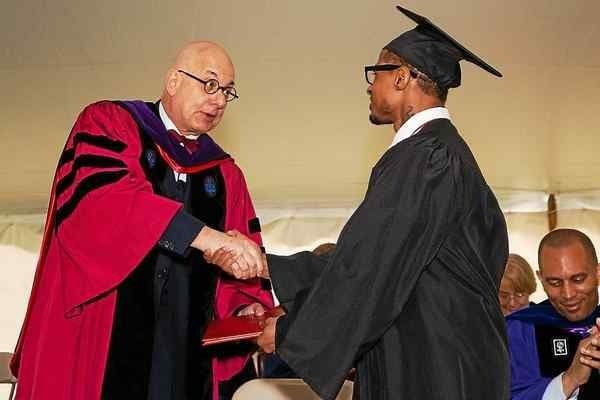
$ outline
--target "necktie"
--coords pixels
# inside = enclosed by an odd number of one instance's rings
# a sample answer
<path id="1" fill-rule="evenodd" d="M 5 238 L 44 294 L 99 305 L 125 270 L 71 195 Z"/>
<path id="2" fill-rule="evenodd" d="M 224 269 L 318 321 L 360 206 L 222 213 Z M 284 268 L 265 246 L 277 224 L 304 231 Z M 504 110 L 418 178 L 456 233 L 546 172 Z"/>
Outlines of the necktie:
<path id="1" fill-rule="evenodd" d="M 179 134 L 176 130 L 170 129 L 168 132 L 172 139 L 179 143 L 183 147 L 184 147 L 189 154 L 193 154 L 197 151 L 199 147 L 199 142 L 195 139 L 189 139 L 184 136 Z"/>

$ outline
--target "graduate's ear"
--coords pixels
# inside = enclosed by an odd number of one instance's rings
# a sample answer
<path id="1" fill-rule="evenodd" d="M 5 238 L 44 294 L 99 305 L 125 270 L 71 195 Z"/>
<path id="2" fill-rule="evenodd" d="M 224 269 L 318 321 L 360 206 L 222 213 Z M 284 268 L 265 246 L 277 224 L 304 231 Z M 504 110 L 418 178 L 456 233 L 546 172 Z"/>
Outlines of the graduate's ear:
<path id="1" fill-rule="evenodd" d="M 172 96 L 175 94 L 180 83 L 181 79 L 180 74 L 177 70 L 172 68 L 167 73 L 165 80 L 165 88 L 168 94 Z"/>
<path id="2" fill-rule="evenodd" d="M 410 73 L 406 67 L 404 66 L 403 66 L 397 70 L 394 76 L 394 88 L 397 90 L 404 90 L 407 86 L 410 80 Z"/>

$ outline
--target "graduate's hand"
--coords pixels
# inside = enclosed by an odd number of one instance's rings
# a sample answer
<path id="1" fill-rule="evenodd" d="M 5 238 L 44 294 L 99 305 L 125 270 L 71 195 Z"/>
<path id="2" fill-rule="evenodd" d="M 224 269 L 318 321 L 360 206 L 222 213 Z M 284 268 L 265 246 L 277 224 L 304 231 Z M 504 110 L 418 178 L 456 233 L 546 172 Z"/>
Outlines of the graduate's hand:
<path id="1" fill-rule="evenodd" d="M 236 316 L 255 316 L 259 317 L 265 314 L 265 310 L 261 303 L 252 303 L 238 312 Z"/>
<path id="2" fill-rule="evenodd" d="M 258 245 L 246 237 L 234 231 L 228 234 L 223 233 L 205 226 L 194 240 L 191 245 L 193 247 L 203 251 L 205 259 L 209 262 L 218 266 L 224 271 L 239 279 L 249 279 L 263 274 L 266 267 L 263 255 Z"/>
<path id="3" fill-rule="evenodd" d="M 220 248 L 213 252 L 206 251 L 202 254 L 206 262 L 219 266 L 220 265 L 227 265 L 232 264 L 235 260 L 235 254 L 231 251 L 225 248 Z"/>
<path id="4" fill-rule="evenodd" d="M 232 230 L 227 232 L 227 236 L 228 235 L 234 238 L 243 240 L 248 242 L 252 245 L 257 248 L 260 254 L 261 262 L 258 267 L 256 276 L 268 279 L 269 277 L 269 272 L 267 262 L 266 253 L 265 255 L 257 244 L 236 230 Z"/>
<path id="5" fill-rule="evenodd" d="M 580 341 L 575 355 L 571 364 L 567 370 L 563 375 L 562 379 L 563 393 L 569 397 L 580 386 L 587 383 L 593 369 L 600 369 L 600 330 L 599 332 L 600 321 L 597 319 L 597 324 L 592 330 L 590 336 Z"/>
<path id="6" fill-rule="evenodd" d="M 270 316 L 273 317 L 277 318 L 281 316 L 286 314 L 286 312 L 283 308 L 282 306 L 276 306 L 269 311 Z"/>
<path id="7" fill-rule="evenodd" d="M 235 268 L 238 263 L 237 255 L 231 250 L 227 248 L 223 247 L 211 253 L 210 251 L 205 251 L 203 254 L 204 259 L 209 263 L 218 266 L 223 270 L 229 274 L 234 276 L 239 279 L 246 279 L 244 275 L 240 273 L 236 274 Z M 250 275 L 249 278 L 254 277 Z"/>
<path id="8" fill-rule="evenodd" d="M 265 353 L 269 354 L 275 352 L 275 342 L 276 322 L 280 316 L 279 316 L 266 319 L 262 334 L 257 338 L 257 344 Z"/>
<path id="9" fill-rule="evenodd" d="M 265 267 L 263 271 L 257 276 L 261 277 L 259 278 L 270 279 L 270 274 L 269 270 L 268 265 L 266 254 L 263 253 L 263 260 Z"/>

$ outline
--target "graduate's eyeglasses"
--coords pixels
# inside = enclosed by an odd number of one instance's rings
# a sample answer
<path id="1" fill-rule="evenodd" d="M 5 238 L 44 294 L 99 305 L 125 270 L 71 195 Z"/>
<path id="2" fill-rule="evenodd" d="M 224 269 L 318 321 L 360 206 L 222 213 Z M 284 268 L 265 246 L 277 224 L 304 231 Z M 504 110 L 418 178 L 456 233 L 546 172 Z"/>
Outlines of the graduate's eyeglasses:
<path id="1" fill-rule="evenodd" d="M 194 75 L 183 70 L 178 69 L 177 71 L 198 82 L 202 83 L 205 91 L 208 94 L 213 94 L 220 90 L 222 91 L 224 95 L 227 102 L 230 102 L 234 100 L 239 98 L 236 91 L 235 87 L 225 87 L 221 86 L 217 79 L 212 79 L 204 80 Z"/>
<path id="2" fill-rule="evenodd" d="M 372 85 L 376 76 L 376 72 L 383 71 L 392 71 L 402 67 L 403 66 L 407 66 L 412 77 L 416 79 L 418 78 L 431 83 L 435 84 L 429 77 L 421 72 L 410 66 L 406 64 L 399 64 L 401 65 L 393 64 L 380 64 L 376 65 L 366 66 L 364 68 L 365 78 L 368 84 Z"/>

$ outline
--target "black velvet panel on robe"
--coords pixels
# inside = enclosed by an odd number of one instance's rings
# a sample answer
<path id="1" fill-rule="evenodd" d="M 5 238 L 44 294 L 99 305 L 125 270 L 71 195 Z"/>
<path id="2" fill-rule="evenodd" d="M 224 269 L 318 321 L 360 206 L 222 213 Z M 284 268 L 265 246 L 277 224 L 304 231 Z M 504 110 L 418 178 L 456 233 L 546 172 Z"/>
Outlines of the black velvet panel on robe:
<path id="1" fill-rule="evenodd" d="M 581 339 L 578 335 L 569 333 L 563 329 L 547 326 L 537 325 L 535 331 L 540 371 L 542 376 L 552 378 L 567 370 L 570 366 L 578 346 Z M 593 370 L 588 382 L 580 387 L 580 390 L 576 400 L 591 400 L 600 398 L 600 375 L 597 370 Z M 556 347 L 564 345 L 564 353 L 560 347 Z"/>
<path id="2" fill-rule="evenodd" d="M 504 320 L 498 303 L 497 292 L 508 254 L 508 241 L 505 221 L 495 197 L 485 181 L 469 149 L 449 120 L 439 119 L 427 123 L 419 133 L 388 149 L 373 169 L 365 197 L 340 234 L 336 249 L 329 260 L 318 259 L 306 252 L 292 257 L 268 256 L 272 284 L 277 295 L 284 303 L 289 313 L 277 323 L 276 350 L 280 357 L 324 399 L 334 399 L 351 367 L 357 367 L 356 398 L 363 400 L 425 399 L 432 400 L 504 400 L 509 398 L 509 363 Z"/>
<path id="3" fill-rule="evenodd" d="M 103 390 L 103 399 L 209 399 L 211 395 L 211 372 L 210 357 L 199 344 L 207 323 L 212 317 L 217 271 L 214 267 L 205 263 L 200 252 L 192 250 L 186 258 L 179 258 L 163 250 L 155 248 L 118 289 L 117 304 L 113 331 Z M 222 230 L 224 217 L 224 189 L 222 176 L 217 168 L 187 176 L 187 182 L 176 181 L 172 170 L 159 157 L 150 157 L 154 162 L 150 167 L 145 156 L 147 151 L 155 151 L 152 144 L 146 141 L 142 163 L 155 192 L 183 203 L 185 210 L 210 226 Z M 214 180 L 220 189 L 215 195 L 207 196 L 202 185 L 207 176 Z"/>

